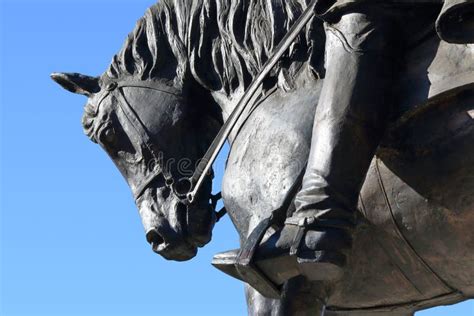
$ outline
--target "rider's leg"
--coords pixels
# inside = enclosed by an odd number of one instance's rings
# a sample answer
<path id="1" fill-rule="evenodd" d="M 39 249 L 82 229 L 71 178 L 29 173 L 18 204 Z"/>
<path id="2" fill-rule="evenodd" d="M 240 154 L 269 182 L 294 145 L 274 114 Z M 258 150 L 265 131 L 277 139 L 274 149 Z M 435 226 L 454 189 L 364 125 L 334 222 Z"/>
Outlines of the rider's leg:
<path id="1" fill-rule="evenodd" d="M 368 168 L 387 124 L 388 115 L 393 103 L 393 83 L 395 75 L 395 61 L 398 54 L 397 35 L 393 20 L 376 7 L 373 12 L 353 13 L 344 15 L 337 23 L 326 26 L 327 41 L 326 48 L 326 75 L 315 117 L 310 155 L 302 187 L 295 200 L 296 212 L 286 221 L 286 225 L 299 226 L 292 249 L 293 253 L 297 252 L 299 262 L 310 270 L 319 272 L 323 279 L 334 279 L 341 275 L 346 257 L 342 250 L 350 248 L 351 240 L 351 229 L 355 220 L 354 216 L 359 193 Z M 299 251 L 302 247 L 301 242 L 306 242 L 305 246 L 316 251 Z M 309 230 L 312 234 L 304 234 Z"/>

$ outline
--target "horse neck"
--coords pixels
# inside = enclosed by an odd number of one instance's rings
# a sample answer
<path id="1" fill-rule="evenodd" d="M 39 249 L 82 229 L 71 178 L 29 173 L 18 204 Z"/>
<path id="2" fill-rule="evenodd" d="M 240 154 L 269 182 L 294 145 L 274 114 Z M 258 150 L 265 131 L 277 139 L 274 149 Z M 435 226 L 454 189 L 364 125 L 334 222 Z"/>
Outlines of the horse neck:
<path id="1" fill-rule="evenodd" d="M 210 92 L 214 100 L 219 107 L 222 113 L 222 118 L 225 122 L 233 111 L 242 97 L 244 93 L 245 89 L 243 88 L 236 91 L 235 90 L 232 94 L 228 95 L 221 91 Z"/>
<path id="2" fill-rule="evenodd" d="M 294 91 L 301 82 L 305 82 L 309 80 L 313 80 L 317 79 L 314 74 L 308 62 L 295 62 L 292 66 L 293 74 L 292 83 L 290 84 L 279 82 L 279 79 L 275 78 L 269 78 L 268 81 L 263 83 L 264 87 L 263 97 L 259 97 L 257 103 L 264 102 L 265 99 L 279 89 L 286 92 Z M 211 91 L 210 94 L 222 113 L 222 118 L 224 122 L 228 119 L 248 89 L 251 83 L 247 84 L 242 84 L 229 94 L 225 93 L 223 90 L 215 91 Z M 234 138 L 238 135 L 239 128 L 234 128 L 234 131 L 230 133 L 229 140 L 231 144 Z M 243 123 L 238 121 L 237 126 Z"/>

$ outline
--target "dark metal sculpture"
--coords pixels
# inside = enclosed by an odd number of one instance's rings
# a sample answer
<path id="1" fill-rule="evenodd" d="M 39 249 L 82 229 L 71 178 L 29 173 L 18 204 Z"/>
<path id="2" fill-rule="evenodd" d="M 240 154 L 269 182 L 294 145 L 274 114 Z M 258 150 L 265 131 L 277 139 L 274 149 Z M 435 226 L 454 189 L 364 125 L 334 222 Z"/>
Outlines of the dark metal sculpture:
<path id="1" fill-rule="evenodd" d="M 474 45 L 474 0 L 315 1 L 211 0 L 163 0 L 152 7 L 139 22 L 105 74 L 97 78 L 74 74 L 52 74 L 53 79 L 70 91 L 88 96 L 82 123 L 87 135 L 106 150 L 131 187 L 152 250 L 171 260 L 188 260 L 195 256 L 197 249 L 210 241 L 212 228 L 224 211 L 215 212 L 216 196 L 211 195 L 212 163 L 225 139 L 232 143 L 222 187 L 223 202 L 241 237 L 242 249 L 216 255 L 212 263 L 221 270 L 248 283 L 247 294 L 250 315 L 294 315 L 356 315 L 379 314 L 408 315 L 419 309 L 461 301 L 474 296 L 474 131 Z"/>

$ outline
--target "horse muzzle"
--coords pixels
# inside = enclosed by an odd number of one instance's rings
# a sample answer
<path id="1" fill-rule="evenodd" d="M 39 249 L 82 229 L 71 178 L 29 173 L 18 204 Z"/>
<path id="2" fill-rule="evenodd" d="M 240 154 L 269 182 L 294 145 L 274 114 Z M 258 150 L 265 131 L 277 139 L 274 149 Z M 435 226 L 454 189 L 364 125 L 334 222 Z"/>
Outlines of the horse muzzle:
<path id="1" fill-rule="evenodd" d="M 146 238 L 151 247 L 153 251 L 168 260 L 181 261 L 186 261 L 192 259 L 197 253 L 197 247 L 192 245 L 185 240 L 180 240 L 168 241 L 161 235 L 157 229 L 150 229 L 146 234 Z"/>
<path id="2" fill-rule="evenodd" d="M 175 193 L 169 186 L 157 185 L 153 183 L 157 186 L 147 186 L 137 198 L 136 203 L 146 234 L 146 238 L 155 253 L 162 255 L 165 259 L 179 261 L 184 261 L 193 258 L 197 253 L 198 248 L 202 247 L 211 240 L 212 232 L 216 219 L 212 205 L 209 204 L 209 199 L 202 196 L 193 203 L 187 203 L 180 198 Z"/>

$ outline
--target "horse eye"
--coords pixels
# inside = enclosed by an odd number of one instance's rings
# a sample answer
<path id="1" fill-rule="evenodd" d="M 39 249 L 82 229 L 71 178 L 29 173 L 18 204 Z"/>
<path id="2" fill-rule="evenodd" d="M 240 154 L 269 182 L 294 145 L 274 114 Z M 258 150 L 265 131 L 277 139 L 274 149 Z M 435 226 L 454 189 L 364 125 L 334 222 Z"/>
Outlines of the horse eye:
<path id="1" fill-rule="evenodd" d="M 104 134 L 104 141 L 108 143 L 109 144 L 114 144 L 116 141 L 116 137 L 115 130 L 112 128 L 110 128 L 106 130 Z"/>

